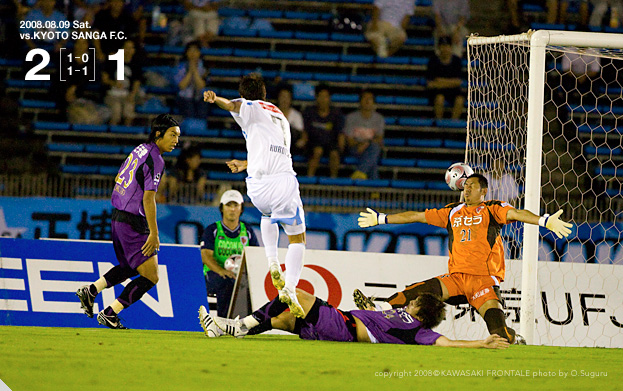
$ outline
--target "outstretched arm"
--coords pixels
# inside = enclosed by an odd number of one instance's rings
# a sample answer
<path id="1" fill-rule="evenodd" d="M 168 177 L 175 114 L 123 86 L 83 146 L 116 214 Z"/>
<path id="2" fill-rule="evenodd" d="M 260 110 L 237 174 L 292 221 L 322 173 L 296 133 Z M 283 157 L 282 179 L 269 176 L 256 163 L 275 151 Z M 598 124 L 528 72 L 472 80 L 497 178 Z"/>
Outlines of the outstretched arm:
<path id="1" fill-rule="evenodd" d="M 518 221 L 522 222 L 546 227 L 560 238 L 567 237 L 571 232 L 573 224 L 562 221 L 559 218 L 562 213 L 562 209 L 557 212 L 553 215 L 538 216 L 527 210 L 510 209 L 507 213 L 507 220 L 512 221 Z"/>
<path id="2" fill-rule="evenodd" d="M 225 98 L 219 97 L 212 91 L 204 91 L 204 102 L 217 104 L 220 108 L 232 112 L 239 113 L 240 111 L 241 102 L 237 101 L 233 102 Z"/>
<path id="3" fill-rule="evenodd" d="M 366 212 L 360 212 L 360 216 L 358 219 L 359 226 L 363 228 L 375 226 L 381 224 L 404 224 L 420 222 L 421 223 L 426 223 L 425 212 L 409 211 L 396 214 L 387 215 L 376 211 L 368 207 Z"/>
<path id="4" fill-rule="evenodd" d="M 444 336 L 441 336 L 435 341 L 434 346 L 450 347 L 473 348 L 501 349 L 505 349 L 509 347 L 509 343 L 506 339 L 501 337 L 496 334 L 492 334 L 484 340 L 467 341 L 461 340 L 451 340 Z"/>
<path id="5" fill-rule="evenodd" d="M 226 162 L 227 166 L 228 166 L 232 173 L 236 173 L 241 172 L 247 169 L 248 165 L 248 161 L 246 160 L 237 160 L 236 159 Z"/>

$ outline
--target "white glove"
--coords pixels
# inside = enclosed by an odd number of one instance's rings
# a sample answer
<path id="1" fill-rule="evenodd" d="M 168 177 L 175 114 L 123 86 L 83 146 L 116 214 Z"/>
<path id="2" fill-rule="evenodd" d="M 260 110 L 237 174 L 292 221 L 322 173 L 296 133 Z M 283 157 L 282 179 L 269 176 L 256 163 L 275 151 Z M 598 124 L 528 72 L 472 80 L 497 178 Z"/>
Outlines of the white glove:
<path id="1" fill-rule="evenodd" d="M 358 219 L 358 224 L 361 228 L 365 228 L 387 223 L 386 214 L 378 212 L 370 208 L 367 208 L 367 212 L 360 212 L 360 216 Z"/>
<path id="2" fill-rule="evenodd" d="M 545 227 L 551 231 L 555 234 L 560 238 L 567 237 L 571 232 L 570 228 L 572 228 L 573 224 L 565 222 L 559 219 L 560 215 L 562 214 L 563 210 L 561 209 L 553 215 L 545 215 L 539 219 L 539 225 Z"/>

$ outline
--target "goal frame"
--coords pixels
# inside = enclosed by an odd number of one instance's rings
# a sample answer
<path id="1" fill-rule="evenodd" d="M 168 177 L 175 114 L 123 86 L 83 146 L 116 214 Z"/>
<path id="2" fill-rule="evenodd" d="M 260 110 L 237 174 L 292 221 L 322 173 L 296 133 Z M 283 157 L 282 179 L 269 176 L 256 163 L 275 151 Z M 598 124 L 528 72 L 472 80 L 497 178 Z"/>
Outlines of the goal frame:
<path id="1" fill-rule="evenodd" d="M 529 46 L 528 100 L 527 117 L 526 161 L 525 182 L 525 209 L 540 216 L 541 202 L 541 181 L 544 102 L 546 67 L 546 50 L 548 45 L 559 46 L 576 46 L 615 49 L 623 49 L 623 34 L 617 34 L 539 30 L 516 35 L 491 37 L 471 36 L 468 40 L 468 46 L 505 43 L 523 43 Z M 520 333 L 529 345 L 534 343 L 538 283 L 537 268 L 538 264 L 539 226 L 525 223 L 523 234 L 521 304 Z M 471 72 L 468 72 L 468 86 L 471 82 Z M 469 109 L 467 123 L 471 122 Z M 468 95 L 468 103 L 472 100 Z M 467 145 L 469 146 L 469 131 Z M 467 65 L 470 66 L 470 58 Z"/>

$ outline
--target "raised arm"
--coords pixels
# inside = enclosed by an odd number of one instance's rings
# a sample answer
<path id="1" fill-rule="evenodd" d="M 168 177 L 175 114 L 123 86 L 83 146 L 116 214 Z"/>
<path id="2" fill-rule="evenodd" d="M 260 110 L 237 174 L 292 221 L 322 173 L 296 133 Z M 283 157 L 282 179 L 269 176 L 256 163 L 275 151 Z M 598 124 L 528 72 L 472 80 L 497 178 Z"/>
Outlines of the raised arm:
<path id="1" fill-rule="evenodd" d="M 385 224 L 404 224 L 420 222 L 421 223 L 426 223 L 425 212 L 409 211 L 396 214 L 387 215 L 383 213 L 380 213 L 368 207 L 366 212 L 360 212 L 360 216 L 358 219 L 358 223 L 360 227 L 365 228 Z"/>
<path id="2" fill-rule="evenodd" d="M 493 333 L 484 340 L 467 341 L 463 340 L 451 340 L 444 336 L 441 336 L 435 341 L 434 346 L 450 347 L 471 348 L 503 349 L 509 348 L 509 344 L 507 340 Z"/>
<path id="3" fill-rule="evenodd" d="M 506 217 L 508 221 L 518 221 L 522 222 L 546 227 L 560 238 L 567 237 L 571 232 L 573 224 L 562 221 L 559 218 L 563 211 L 562 209 L 557 212 L 553 215 L 546 214 L 543 216 L 538 216 L 527 210 L 510 209 L 507 213 Z"/>
<path id="4" fill-rule="evenodd" d="M 204 91 L 204 102 L 210 103 L 214 103 L 222 109 L 232 112 L 238 113 L 240 112 L 241 102 L 237 101 L 233 102 L 225 98 L 219 97 L 212 91 Z"/>

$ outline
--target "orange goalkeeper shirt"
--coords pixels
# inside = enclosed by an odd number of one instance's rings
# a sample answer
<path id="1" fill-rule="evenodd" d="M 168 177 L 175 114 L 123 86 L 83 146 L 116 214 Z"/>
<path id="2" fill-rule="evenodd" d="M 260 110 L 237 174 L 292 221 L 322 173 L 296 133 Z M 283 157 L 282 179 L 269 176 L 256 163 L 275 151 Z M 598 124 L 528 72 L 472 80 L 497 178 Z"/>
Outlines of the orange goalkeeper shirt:
<path id="1" fill-rule="evenodd" d="M 449 273 L 464 273 L 474 275 L 494 276 L 503 281 L 505 273 L 504 251 L 500 233 L 502 226 L 508 223 L 506 216 L 508 211 L 513 208 L 509 203 L 498 201 L 488 201 L 475 206 L 469 207 L 464 203 L 456 203 L 450 204 L 440 209 L 427 209 L 424 213 L 428 224 L 448 229 L 449 237 L 448 247 L 450 255 L 449 262 Z"/>

